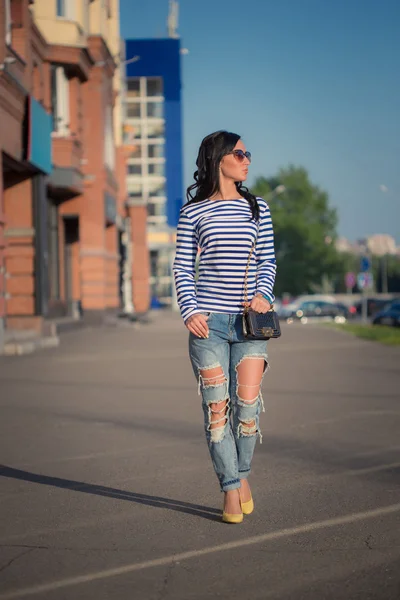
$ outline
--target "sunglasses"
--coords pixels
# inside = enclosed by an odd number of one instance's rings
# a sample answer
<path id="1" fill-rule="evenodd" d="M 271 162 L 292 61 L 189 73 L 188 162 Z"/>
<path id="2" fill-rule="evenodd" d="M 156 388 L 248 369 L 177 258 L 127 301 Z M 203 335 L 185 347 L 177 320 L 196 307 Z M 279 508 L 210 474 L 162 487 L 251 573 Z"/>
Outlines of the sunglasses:
<path id="1" fill-rule="evenodd" d="M 245 152 L 240 149 L 237 149 L 227 154 L 233 154 L 237 160 L 241 163 L 247 158 L 250 164 L 251 162 L 251 153 L 247 151 Z"/>

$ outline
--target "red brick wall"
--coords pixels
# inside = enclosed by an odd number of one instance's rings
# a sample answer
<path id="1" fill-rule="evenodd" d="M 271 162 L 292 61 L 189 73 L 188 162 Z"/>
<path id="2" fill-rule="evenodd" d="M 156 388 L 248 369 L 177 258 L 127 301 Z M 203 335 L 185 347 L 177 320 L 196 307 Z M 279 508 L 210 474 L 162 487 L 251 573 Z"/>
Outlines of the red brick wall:
<path id="1" fill-rule="evenodd" d="M 87 177 L 80 207 L 81 272 L 82 302 L 84 310 L 102 310 L 119 306 L 117 233 L 115 224 L 106 225 L 104 205 L 105 194 L 108 193 L 118 201 L 118 187 L 115 173 L 110 173 L 104 162 L 105 127 L 105 108 L 112 100 L 112 67 L 108 68 L 96 66 L 90 70 L 89 80 L 82 85 L 83 129 L 83 156 L 84 160 L 83 171 Z M 89 48 L 95 61 L 109 60 L 103 44 L 99 38 L 94 37 L 89 39 Z"/>
<path id="2" fill-rule="evenodd" d="M 132 252 L 133 256 L 132 275 L 133 301 L 135 312 L 146 312 L 150 306 L 150 290 L 149 283 L 150 273 L 149 256 L 147 240 L 147 210 L 145 206 L 129 207 L 129 213 L 131 224 Z"/>
<path id="3" fill-rule="evenodd" d="M 32 186 L 30 178 L 4 189 L 4 207 L 7 218 L 5 233 L 8 242 L 5 252 L 5 264 L 7 275 L 7 288 L 6 311 L 7 316 L 29 316 L 34 314 L 34 238 L 32 204 Z"/>
<path id="4" fill-rule="evenodd" d="M 0 72 L 0 157 L 3 152 L 10 156 L 18 164 L 18 171 L 11 171 L 9 163 L 5 174 L 0 160 L 0 317 L 5 314 L 7 318 L 7 324 L 17 327 L 27 325 L 36 327 L 38 320 L 34 315 L 35 311 L 34 290 L 34 233 L 33 226 L 31 173 L 26 170 L 23 163 L 22 129 L 25 107 L 25 97 L 21 87 L 26 89 L 40 101 L 49 103 L 49 85 L 46 81 L 47 72 L 43 62 L 46 51 L 46 43 L 32 22 L 28 0 L 13 0 L 11 4 L 12 30 L 12 48 L 17 54 L 13 63 L 8 64 L 10 75 L 5 71 Z M 10 51 L 5 48 L 4 29 L 4 2 L 0 2 L 0 63 Z M 6 277 L 1 271 L 5 267 Z"/>

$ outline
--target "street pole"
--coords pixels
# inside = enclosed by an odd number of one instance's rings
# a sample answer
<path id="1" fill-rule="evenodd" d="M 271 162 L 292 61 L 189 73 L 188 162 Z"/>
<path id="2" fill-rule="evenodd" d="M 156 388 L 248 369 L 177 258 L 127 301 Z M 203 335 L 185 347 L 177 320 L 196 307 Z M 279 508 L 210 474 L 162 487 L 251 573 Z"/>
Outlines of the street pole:
<path id="1" fill-rule="evenodd" d="M 362 310 L 361 313 L 362 323 L 365 324 L 368 322 L 368 307 L 367 296 L 367 292 L 365 288 L 363 288 L 362 293 L 362 302 L 361 300 L 362 307 L 361 305 Z"/>

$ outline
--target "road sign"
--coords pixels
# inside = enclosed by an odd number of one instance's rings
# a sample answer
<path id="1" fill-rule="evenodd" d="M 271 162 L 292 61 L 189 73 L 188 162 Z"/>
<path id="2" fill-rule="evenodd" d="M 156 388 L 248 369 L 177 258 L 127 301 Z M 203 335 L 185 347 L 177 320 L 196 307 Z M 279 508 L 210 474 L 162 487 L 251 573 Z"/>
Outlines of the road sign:
<path id="1" fill-rule="evenodd" d="M 368 256 L 365 256 L 361 257 L 360 271 L 362 272 L 366 272 L 370 270 L 371 266 L 371 261 L 369 257 Z"/>
<path id="2" fill-rule="evenodd" d="M 357 274 L 357 285 L 359 289 L 364 290 L 368 290 L 372 288 L 373 282 L 373 277 L 371 273 L 367 272 L 362 272 Z"/>
<path id="3" fill-rule="evenodd" d="M 345 282 L 346 288 L 350 289 L 354 287 L 356 283 L 356 276 L 354 273 L 350 272 L 347 272 L 345 276 Z"/>

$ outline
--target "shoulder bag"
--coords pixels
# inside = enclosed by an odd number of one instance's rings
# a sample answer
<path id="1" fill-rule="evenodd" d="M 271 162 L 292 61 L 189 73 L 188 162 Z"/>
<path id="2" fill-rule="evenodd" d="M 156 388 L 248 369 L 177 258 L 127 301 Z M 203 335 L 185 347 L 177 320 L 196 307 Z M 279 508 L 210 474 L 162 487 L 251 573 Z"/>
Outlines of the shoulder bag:
<path id="1" fill-rule="evenodd" d="M 259 313 L 246 306 L 245 305 L 243 316 L 243 331 L 244 335 L 247 339 L 258 340 L 267 340 L 273 338 L 277 338 L 281 336 L 281 330 L 278 316 L 273 307 L 266 313 Z M 251 258 L 256 246 L 258 236 L 258 232 L 255 240 L 250 250 L 246 268 L 244 284 L 244 302 L 248 303 L 248 274 L 251 261 Z"/>

